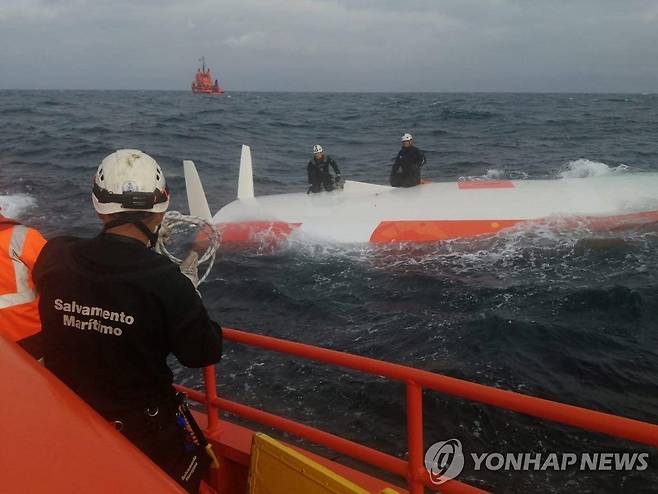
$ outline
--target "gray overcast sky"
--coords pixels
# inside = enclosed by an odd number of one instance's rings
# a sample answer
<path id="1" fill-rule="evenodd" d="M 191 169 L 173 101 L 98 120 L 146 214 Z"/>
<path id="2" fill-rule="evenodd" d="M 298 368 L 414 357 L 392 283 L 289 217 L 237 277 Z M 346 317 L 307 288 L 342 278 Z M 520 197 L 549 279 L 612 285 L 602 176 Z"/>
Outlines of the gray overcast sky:
<path id="1" fill-rule="evenodd" d="M 61 89 L 188 89 L 200 56 L 204 56 L 226 90 L 356 91 L 491 91 L 658 92 L 658 0 L 245 0 L 239 1 L 197 0 L 0 0 L 0 88 Z"/>

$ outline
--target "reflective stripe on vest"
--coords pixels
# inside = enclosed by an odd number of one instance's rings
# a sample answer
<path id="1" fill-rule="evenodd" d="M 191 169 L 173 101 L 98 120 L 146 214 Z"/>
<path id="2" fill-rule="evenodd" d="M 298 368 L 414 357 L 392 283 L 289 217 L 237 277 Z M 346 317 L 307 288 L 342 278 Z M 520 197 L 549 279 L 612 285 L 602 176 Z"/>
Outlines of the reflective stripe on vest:
<path id="1" fill-rule="evenodd" d="M 14 270 L 16 287 L 16 292 L 4 295 L 0 295 L 0 309 L 3 309 L 22 304 L 28 303 L 36 299 L 36 291 L 30 287 L 30 274 L 28 268 L 20 259 L 28 232 L 28 228 L 22 225 L 14 225 L 9 247 L 9 255 L 11 259 Z"/>

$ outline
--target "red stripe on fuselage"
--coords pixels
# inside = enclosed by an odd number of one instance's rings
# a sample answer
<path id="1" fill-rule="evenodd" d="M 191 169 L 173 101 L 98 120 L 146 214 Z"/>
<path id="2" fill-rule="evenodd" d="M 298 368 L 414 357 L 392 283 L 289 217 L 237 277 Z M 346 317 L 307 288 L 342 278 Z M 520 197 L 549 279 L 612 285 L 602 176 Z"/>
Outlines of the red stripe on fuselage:
<path id="1" fill-rule="evenodd" d="M 603 231 L 618 228 L 630 228 L 651 222 L 658 222 L 658 211 L 643 212 L 601 217 L 591 216 L 558 217 L 527 220 L 519 219 L 457 220 L 417 220 L 383 221 L 375 229 L 368 240 L 372 243 L 427 242 L 472 237 L 482 235 L 493 234 L 516 225 L 547 225 L 551 228 L 561 231 L 585 228 L 595 231 Z M 275 221 L 252 221 L 216 225 L 221 237 L 222 250 L 230 250 L 251 246 L 274 247 L 296 230 L 301 227 L 303 223 L 291 223 Z M 204 243 L 201 233 L 197 239 L 197 248 L 207 247 L 207 239 Z"/>
<path id="2" fill-rule="evenodd" d="M 370 242 L 375 243 L 408 242 L 426 242 L 474 236 L 495 233 L 502 229 L 511 227 L 524 220 L 440 220 L 436 221 L 425 220 L 421 221 L 382 221 L 373 232 L 370 238 Z"/>
<path id="3" fill-rule="evenodd" d="M 629 228 L 651 222 L 658 222 L 658 211 L 649 211 L 622 215 L 600 217 L 584 216 L 522 220 L 439 220 L 386 221 L 381 222 L 373 232 L 370 238 L 370 243 L 415 242 L 427 242 L 463 238 L 496 233 L 504 229 L 521 224 L 527 225 L 554 224 L 557 231 L 571 230 L 586 228 L 596 231 L 603 231 L 618 228 Z"/>
<path id="4" fill-rule="evenodd" d="M 223 251 L 232 247 L 242 247 L 251 245 L 262 247 L 274 247 L 280 242 L 289 236 L 295 230 L 301 226 L 301 223 L 291 223 L 275 221 L 248 221 L 250 222 L 228 223 L 224 223 L 217 226 L 220 236 L 220 240 Z"/>

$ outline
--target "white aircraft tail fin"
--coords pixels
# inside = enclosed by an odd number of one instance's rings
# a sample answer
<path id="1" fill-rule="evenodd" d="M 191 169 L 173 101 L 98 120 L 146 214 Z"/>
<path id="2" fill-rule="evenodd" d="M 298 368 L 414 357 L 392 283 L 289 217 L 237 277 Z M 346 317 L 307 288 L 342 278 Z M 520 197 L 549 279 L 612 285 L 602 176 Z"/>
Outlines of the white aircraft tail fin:
<path id="1" fill-rule="evenodd" d="M 202 183 L 199 176 L 193 161 L 189 160 L 184 160 L 183 162 L 187 196 L 190 215 L 200 217 L 208 221 L 212 221 L 212 216 L 203 187 Z"/>
<path id="2" fill-rule="evenodd" d="M 254 198 L 254 194 L 253 175 L 251 153 L 250 147 L 246 145 L 243 145 L 241 155 L 239 175 L 238 190 L 237 199 L 247 199 Z"/>

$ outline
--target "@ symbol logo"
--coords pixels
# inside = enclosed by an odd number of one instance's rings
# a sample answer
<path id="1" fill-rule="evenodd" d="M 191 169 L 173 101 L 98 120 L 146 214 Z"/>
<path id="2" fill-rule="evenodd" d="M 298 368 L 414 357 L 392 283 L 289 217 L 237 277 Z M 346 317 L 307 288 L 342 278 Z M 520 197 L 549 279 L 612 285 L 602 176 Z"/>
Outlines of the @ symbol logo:
<path id="1" fill-rule="evenodd" d="M 457 439 L 448 439 L 450 440 L 434 443 L 427 451 L 425 457 L 425 466 L 433 483 L 439 485 L 458 476 L 461 472 L 464 466 L 464 459 L 461 442 Z"/>

